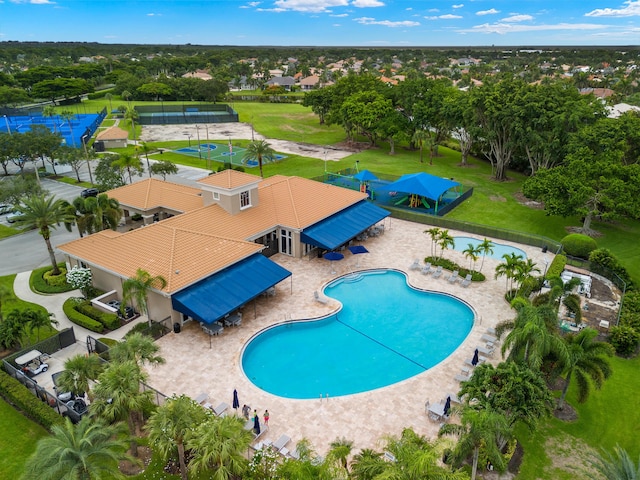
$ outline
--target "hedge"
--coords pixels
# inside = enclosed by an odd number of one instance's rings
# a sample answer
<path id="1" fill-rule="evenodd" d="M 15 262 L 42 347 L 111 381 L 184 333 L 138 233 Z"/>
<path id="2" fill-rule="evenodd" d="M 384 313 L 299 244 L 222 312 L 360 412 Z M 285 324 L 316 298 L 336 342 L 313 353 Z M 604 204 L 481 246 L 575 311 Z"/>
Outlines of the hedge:
<path id="1" fill-rule="evenodd" d="M 566 266 L 567 260 L 566 256 L 561 254 L 557 254 L 554 258 L 546 272 L 545 278 L 560 277 Z"/>
<path id="2" fill-rule="evenodd" d="M 61 277 L 63 280 L 60 285 L 51 285 L 44 279 L 44 275 L 52 270 L 51 265 L 33 270 L 30 276 L 30 286 L 34 292 L 46 294 L 53 294 L 66 292 L 74 290 L 74 288 L 66 282 L 66 278 L 63 274 Z M 67 266 L 63 263 L 57 264 L 61 270 Z"/>
<path id="3" fill-rule="evenodd" d="M 71 297 L 64 302 L 63 306 L 63 310 L 69 320 L 74 323 L 87 329 L 97 333 L 102 333 L 105 328 L 103 324 L 83 314 L 76 310 L 78 304 L 78 300 L 84 300 Z"/>
<path id="4" fill-rule="evenodd" d="M 22 383 L 5 372 L 0 370 L 0 395 L 10 404 L 24 413 L 27 417 L 45 427 L 49 432 L 54 425 L 62 425 L 65 419 L 46 403 L 31 393 Z"/>
<path id="5" fill-rule="evenodd" d="M 76 305 L 75 309 L 80 313 L 100 323 L 110 330 L 117 330 L 121 325 L 120 319 L 118 318 L 117 314 L 100 311 L 91 305 L 90 301 L 86 301 Z"/>
<path id="6" fill-rule="evenodd" d="M 470 270 L 460 266 L 456 263 L 450 260 L 445 258 L 433 257 L 427 257 L 423 260 L 430 263 L 434 266 L 441 266 L 445 269 L 452 271 L 457 270 L 459 274 L 464 279 L 468 274 L 472 274 L 472 281 L 483 281 L 486 279 L 485 275 L 480 272 L 474 270 Z"/>
<path id="7" fill-rule="evenodd" d="M 598 248 L 596 241 L 592 238 L 586 235 L 577 233 L 573 233 L 564 237 L 561 241 L 565 253 L 571 256 L 586 259 L 588 259 L 590 252 Z"/>

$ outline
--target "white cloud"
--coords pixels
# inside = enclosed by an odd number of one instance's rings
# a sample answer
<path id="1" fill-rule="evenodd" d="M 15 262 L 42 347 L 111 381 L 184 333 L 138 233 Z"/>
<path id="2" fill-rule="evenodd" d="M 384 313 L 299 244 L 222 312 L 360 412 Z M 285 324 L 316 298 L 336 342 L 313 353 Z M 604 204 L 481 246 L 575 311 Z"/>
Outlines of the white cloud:
<path id="1" fill-rule="evenodd" d="M 413 27 L 421 25 L 419 22 L 409 21 L 398 21 L 380 20 L 376 20 L 370 17 L 360 17 L 353 20 L 364 25 L 378 25 L 385 26 L 393 28 L 400 27 Z"/>
<path id="2" fill-rule="evenodd" d="M 344 17 L 348 17 L 350 15 L 346 13 L 342 13 L 344 14 L 331 14 L 328 16 L 338 18 Z"/>
<path id="3" fill-rule="evenodd" d="M 608 8 L 596 9 L 592 11 L 585 14 L 585 16 L 592 17 L 617 17 L 640 16 L 640 0 L 629 0 L 623 3 L 627 6 L 618 9 Z"/>
<path id="4" fill-rule="evenodd" d="M 463 8 L 464 6 L 464 4 L 456 4 L 451 6 L 453 7 L 451 8 L 456 9 Z"/>
<path id="5" fill-rule="evenodd" d="M 432 8 L 427 11 L 430 13 L 436 13 L 440 11 L 440 10 L 436 8 Z"/>
<path id="6" fill-rule="evenodd" d="M 274 3 L 277 8 L 269 9 L 262 9 L 259 11 L 285 11 L 289 10 L 303 12 L 321 13 L 326 12 L 330 12 L 330 8 L 348 6 L 348 0 L 276 0 Z"/>
<path id="7" fill-rule="evenodd" d="M 491 15 L 500 13 L 500 11 L 495 9 L 496 8 L 490 8 L 492 9 L 475 12 L 477 13 L 475 14 L 481 16 L 486 15 Z"/>
<path id="8" fill-rule="evenodd" d="M 498 34 L 520 33 L 525 32 L 548 31 L 590 30 L 598 30 L 610 28 L 608 25 L 600 24 L 574 24 L 564 23 L 545 25 L 524 25 L 508 23 L 496 23 L 490 24 L 486 23 L 481 25 L 474 26 L 469 29 L 462 29 L 457 31 L 460 33 L 485 33 L 489 34 L 493 33 Z"/>
<path id="9" fill-rule="evenodd" d="M 57 2 L 55 2 L 48 0 L 9 0 L 13 3 L 18 4 L 25 4 L 44 5 L 53 5 Z"/>
<path id="10" fill-rule="evenodd" d="M 443 20 L 458 19 L 464 18 L 463 17 L 459 15 L 449 14 L 445 14 L 437 16 L 432 16 L 424 17 L 425 19 L 432 20 L 445 19 Z"/>
<path id="11" fill-rule="evenodd" d="M 355 7 L 359 8 L 378 7 L 382 7 L 386 5 L 382 2 L 378 0 L 353 0 L 352 5 Z"/>
<path id="12" fill-rule="evenodd" d="M 248 6 L 253 7 L 257 7 L 262 2 L 257 1 L 253 1 L 248 3 Z"/>
<path id="13" fill-rule="evenodd" d="M 412 7 L 408 7 L 404 10 L 408 11 L 412 11 L 414 9 Z"/>
<path id="14" fill-rule="evenodd" d="M 162 16 L 162 14 L 156 13 L 147 13 L 149 14 L 145 14 L 150 17 L 158 16 Z"/>
<path id="15" fill-rule="evenodd" d="M 508 17 L 502 19 L 503 22 L 509 22 L 507 23 L 516 22 L 528 21 L 533 20 L 534 17 L 530 15 L 522 15 L 516 14 L 518 15 L 512 15 Z"/>

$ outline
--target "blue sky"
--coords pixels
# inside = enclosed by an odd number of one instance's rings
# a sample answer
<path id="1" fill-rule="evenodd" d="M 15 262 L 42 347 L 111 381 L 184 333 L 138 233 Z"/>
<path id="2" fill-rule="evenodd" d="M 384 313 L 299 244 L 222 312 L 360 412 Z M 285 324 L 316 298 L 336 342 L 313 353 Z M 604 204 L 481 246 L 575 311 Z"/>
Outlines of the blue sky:
<path id="1" fill-rule="evenodd" d="M 0 41 L 82 41 L 108 43 L 153 43 L 224 45 L 369 46 L 467 46 L 506 45 L 640 45 L 640 0 L 537 0 L 515 1 L 497 0 L 421 1 L 371 0 L 277 0 L 255 1 L 231 0 L 214 1 L 174 0 L 112 1 L 92 0 L 0 0 Z"/>

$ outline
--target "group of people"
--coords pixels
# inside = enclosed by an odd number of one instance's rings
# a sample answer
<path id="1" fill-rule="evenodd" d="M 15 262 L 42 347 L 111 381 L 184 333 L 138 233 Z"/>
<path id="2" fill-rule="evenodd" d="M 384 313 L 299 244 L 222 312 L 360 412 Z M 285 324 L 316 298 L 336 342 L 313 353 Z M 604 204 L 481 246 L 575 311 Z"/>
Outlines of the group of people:
<path id="1" fill-rule="evenodd" d="M 253 413 L 250 418 L 251 407 L 245 404 L 244 404 L 242 408 L 242 413 L 246 420 L 252 419 L 254 422 L 257 417 L 259 418 L 259 416 L 256 409 L 253 410 Z M 270 414 L 269 414 L 268 410 L 265 410 L 263 416 L 264 424 L 268 427 Z"/>

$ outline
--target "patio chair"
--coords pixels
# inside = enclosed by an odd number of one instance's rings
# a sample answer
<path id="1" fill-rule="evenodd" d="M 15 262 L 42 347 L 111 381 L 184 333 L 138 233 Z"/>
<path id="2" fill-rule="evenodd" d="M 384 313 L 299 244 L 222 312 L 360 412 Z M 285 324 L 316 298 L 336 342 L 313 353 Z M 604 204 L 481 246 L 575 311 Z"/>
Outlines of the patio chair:
<path id="1" fill-rule="evenodd" d="M 481 337 L 481 340 L 486 342 L 493 343 L 493 344 L 498 343 L 498 338 L 492 335 L 487 334 L 483 334 Z"/>
<path id="2" fill-rule="evenodd" d="M 217 416 L 224 416 L 226 411 L 227 410 L 229 406 L 227 403 L 223 402 L 216 406 L 213 410 L 214 414 Z"/>
<path id="3" fill-rule="evenodd" d="M 204 393 L 200 393 L 194 400 L 195 402 L 199 404 L 203 404 L 208 398 L 208 394 L 203 392 Z"/>
<path id="4" fill-rule="evenodd" d="M 488 348 L 484 347 L 477 347 L 479 353 L 480 353 L 486 356 L 492 356 L 495 350 L 495 348 L 493 347 Z"/>
<path id="5" fill-rule="evenodd" d="M 318 290 L 314 291 L 314 297 L 316 301 L 322 304 L 326 304 L 328 303 L 328 299 L 324 297 L 321 297 L 318 291 L 316 291 Z"/>
<path id="6" fill-rule="evenodd" d="M 471 378 L 470 376 L 466 376 L 461 374 L 458 374 L 454 376 L 454 380 L 458 381 L 459 382 L 467 381 Z"/>
<path id="7" fill-rule="evenodd" d="M 431 264 L 430 262 L 427 262 L 421 271 L 423 275 L 427 275 L 432 273 Z"/>
<path id="8" fill-rule="evenodd" d="M 419 270 L 420 268 L 420 263 L 419 259 L 415 259 L 413 263 L 410 265 L 409 269 L 412 270 Z"/>
<path id="9" fill-rule="evenodd" d="M 454 270 L 452 274 L 447 278 L 448 282 L 453 284 L 454 283 L 457 281 L 459 272 L 458 270 Z"/>
<path id="10" fill-rule="evenodd" d="M 472 274 L 467 274 L 465 278 L 462 280 L 461 285 L 461 286 L 466 288 L 467 287 L 469 286 L 472 280 Z"/>
<path id="11" fill-rule="evenodd" d="M 478 359 L 478 365 L 479 365 L 486 362 L 487 360 L 487 358 L 482 356 L 479 356 Z M 475 367 L 472 362 L 472 359 L 465 359 L 464 364 L 473 367 Z"/>
<path id="12" fill-rule="evenodd" d="M 283 434 L 272 444 L 272 448 L 276 450 L 276 452 L 281 452 L 284 447 L 288 444 L 291 439 L 290 437 L 284 434 Z"/>
<path id="13" fill-rule="evenodd" d="M 438 266 L 436 270 L 432 275 L 433 278 L 439 278 L 442 274 L 443 271 L 442 266 Z"/>

